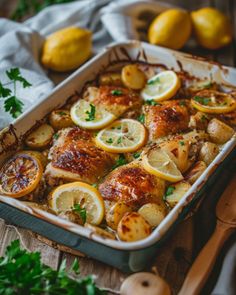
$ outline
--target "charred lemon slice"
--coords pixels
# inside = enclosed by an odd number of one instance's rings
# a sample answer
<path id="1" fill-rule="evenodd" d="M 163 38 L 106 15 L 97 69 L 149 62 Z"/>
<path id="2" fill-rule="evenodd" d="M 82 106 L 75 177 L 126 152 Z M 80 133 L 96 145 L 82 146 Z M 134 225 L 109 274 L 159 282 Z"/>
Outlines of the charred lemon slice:
<path id="1" fill-rule="evenodd" d="M 167 70 L 169 71 L 165 71 L 161 72 L 153 77 L 147 81 L 146 87 L 142 90 L 141 94 L 142 98 L 146 101 L 152 100 L 157 101 L 162 101 L 167 100 L 174 96 L 179 89 L 181 85 L 180 79 L 179 78 L 175 72 L 173 71 Z"/>
<path id="2" fill-rule="evenodd" d="M 3 166 L 0 171 L 0 192 L 1 194 L 15 198 L 18 198 L 26 195 L 32 192 L 36 188 L 40 181 L 43 173 L 43 168 L 38 157 L 32 156 L 34 155 L 27 152 L 20 152 L 22 153 L 17 153 L 14 157 L 10 158 Z"/>
<path id="3" fill-rule="evenodd" d="M 135 120 L 131 119 L 121 119 L 123 120 L 118 120 L 99 132 L 96 137 L 96 144 L 101 148 L 106 151 L 114 153 L 123 153 L 136 151 L 146 143 L 147 136 L 147 132 L 145 127 L 139 122 Z"/>
<path id="4" fill-rule="evenodd" d="M 229 94 L 211 90 L 205 90 L 198 92 L 191 100 L 191 102 L 192 106 L 199 110 L 199 111 L 207 113 L 217 113 L 215 114 L 226 113 L 231 112 L 236 109 L 236 102 L 234 98 Z"/>
<path id="5" fill-rule="evenodd" d="M 86 217 L 85 221 L 92 224 L 97 225 L 101 223 L 103 219 L 105 210 L 104 206 L 104 202 L 98 190 L 92 186 L 86 183 L 80 182 L 74 182 L 72 183 L 65 184 L 58 187 L 50 194 L 49 199 L 49 204 L 52 210 L 58 213 L 63 212 L 69 210 L 73 210 L 78 204 L 82 211 L 83 210 Z"/>
<path id="6" fill-rule="evenodd" d="M 155 175 L 160 178 L 171 182 L 175 182 L 179 181 L 183 179 L 183 177 L 181 173 L 178 169 L 175 164 L 168 155 L 165 151 L 158 147 L 156 148 L 150 149 L 148 152 L 143 155 L 142 159 L 142 163 L 145 170 L 150 173 Z"/>

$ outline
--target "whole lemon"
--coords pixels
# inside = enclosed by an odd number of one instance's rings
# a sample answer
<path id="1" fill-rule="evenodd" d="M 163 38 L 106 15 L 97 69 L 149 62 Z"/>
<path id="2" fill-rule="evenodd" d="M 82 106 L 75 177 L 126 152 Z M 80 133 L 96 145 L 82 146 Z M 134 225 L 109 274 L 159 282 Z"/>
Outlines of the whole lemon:
<path id="1" fill-rule="evenodd" d="M 149 28 L 148 35 L 148 39 L 151 44 L 159 45 L 173 49 L 180 49 L 186 42 L 190 36 L 191 32 L 191 19 L 189 15 L 186 11 L 178 9 L 170 9 L 160 14 L 154 19 Z"/>
<path id="2" fill-rule="evenodd" d="M 233 34 L 231 25 L 229 19 L 222 13 L 216 9 L 208 7 L 197 10 L 191 13 L 192 22 L 195 35 L 200 45 L 209 49 L 217 49 L 227 45 L 232 41 L 232 34 Z"/>
<path id="3" fill-rule="evenodd" d="M 75 27 L 69 27 L 58 31 L 49 36 L 46 40 L 43 47 L 42 58 L 42 64 L 47 68 L 57 71 L 62 72 L 72 70 L 77 68 L 88 59 L 91 54 L 92 47 L 91 36 L 91 32 L 87 30 Z"/>

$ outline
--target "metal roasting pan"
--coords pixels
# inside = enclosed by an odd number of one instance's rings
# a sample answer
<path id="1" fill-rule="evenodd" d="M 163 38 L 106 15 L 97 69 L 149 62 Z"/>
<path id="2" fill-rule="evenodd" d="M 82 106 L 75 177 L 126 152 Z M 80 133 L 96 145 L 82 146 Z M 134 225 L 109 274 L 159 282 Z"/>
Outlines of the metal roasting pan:
<path id="1" fill-rule="evenodd" d="M 56 242 L 80 251 L 91 257 L 116 267 L 126 272 L 139 271 L 147 267 L 147 263 L 155 255 L 164 239 L 172 232 L 177 224 L 184 219 L 203 195 L 207 188 L 216 178 L 235 154 L 236 137 L 226 143 L 220 153 L 186 194 L 148 238 L 135 242 L 124 242 L 107 239 L 92 233 L 90 229 L 69 222 L 42 210 L 29 207 L 16 199 L 0 196 L 0 217 L 14 224 L 31 230 Z M 81 67 L 58 86 L 40 102 L 31 108 L 9 126 L 0 132 L 0 164 L 17 150 L 25 133 L 54 109 L 62 106 L 73 93 L 81 91 L 85 83 L 94 79 L 103 69 L 115 67 L 119 64 L 135 61 L 147 62 L 151 64 L 164 64 L 170 69 L 186 71 L 191 75 L 201 78 L 212 78 L 216 83 L 236 87 L 236 69 L 209 62 L 198 57 L 137 41 L 131 41 L 122 43 L 113 43 Z"/>

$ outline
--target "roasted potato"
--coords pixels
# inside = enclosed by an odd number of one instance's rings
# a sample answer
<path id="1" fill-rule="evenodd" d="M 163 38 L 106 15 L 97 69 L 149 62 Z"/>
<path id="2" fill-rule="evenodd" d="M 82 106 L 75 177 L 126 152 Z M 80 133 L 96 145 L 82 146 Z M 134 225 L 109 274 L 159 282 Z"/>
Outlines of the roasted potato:
<path id="1" fill-rule="evenodd" d="M 199 155 L 199 159 L 207 164 L 207 166 L 212 162 L 219 152 L 219 148 L 216 144 L 209 142 L 205 142 L 202 146 Z"/>
<path id="2" fill-rule="evenodd" d="M 121 74 L 117 72 L 106 72 L 108 73 L 101 74 L 99 77 L 99 83 L 100 85 L 117 86 L 123 86 L 123 84 L 121 78 Z"/>
<path id="3" fill-rule="evenodd" d="M 129 212 L 131 213 L 126 213 L 119 222 L 117 230 L 118 236 L 120 240 L 130 242 L 137 241 L 145 238 L 151 234 L 151 227 L 150 225 L 139 213 L 135 212 Z"/>
<path id="4" fill-rule="evenodd" d="M 165 217 L 166 215 L 166 209 L 164 204 L 150 203 L 148 203 L 144 205 L 138 210 L 138 213 L 153 227 L 154 227 L 158 226 Z"/>
<path id="5" fill-rule="evenodd" d="M 86 224 L 84 226 L 90 229 L 95 234 L 104 238 L 106 238 L 114 240 L 116 239 L 116 236 L 112 233 L 106 230 L 96 226 L 92 225 L 88 223 L 84 223 Z"/>
<path id="6" fill-rule="evenodd" d="M 38 149 L 44 148 L 48 146 L 52 139 L 54 132 L 53 128 L 49 125 L 47 124 L 43 124 L 31 133 L 29 135 L 26 139 L 25 142 L 28 147 Z"/>
<path id="7" fill-rule="evenodd" d="M 197 113 L 193 115 L 190 117 L 189 126 L 190 128 L 195 129 L 206 130 L 208 125 L 209 120 L 209 116 L 206 114 L 201 112 L 197 112 Z"/>
<path id="8" fill-rule="evenodd" d="M 173 139 L 160 144 L 162 150 L 163 149 L 165 151 L 174 162 L 179 170 L 183 173 L 184 172 L 189 168 L 191 164 L 189 161 L 189 142 L 188 140 L 180 139 Z"/>
<path id="9" fill-rule="evenodd" d="M 59 129 L 70 127 L 74 125 L 70 115 L 70 112 L 67 110 L 63 109 L 60 109 L 52 111 L 49 117 L 49 121 L 52 127 L 56 130 L 61 130 Z"/>
<path id="10" fill-rule="evenodd" d="M 180 181 L 180 182 L 173 184 L 167 188 L 166 194 L 165 196 L 165 200 L 169 205 L 172 208 L 176 205 L 185 194 L 191 187 L 191 185 L 186 181 Z"/>
<path id="11" fill-rule="evenodd" d="M 140 70 L 138 66 L 134 64 L 129 64 L 131 65 L 127 65 L 122 68 L 121 76 L 123 84 L 127 87 L 131 89 L 138 90 L 143 89 L 146 83 L 146 77 L 144 73 Z"/>
<path id="12" fill-rule="evenodd" d="M 109 209 L 106 213 L 106 221 L 109 227 L 110 227 L 115 230 L 117 229 L 118 224 L 125 213 L 133 211 L 131 210 L 133 209 L 129 206 L 121 202 L 117 202 L 110 208 Z"/>
<path id="13" fill-rule="evenodd" d="M 233 128 L 232 128 L 226 124 L 219 120 L 215 118 L 213 118 L 209 123 L 207 129 L 207 131 L 210 137 L 213 142 L 219 144 L 223 144 L 225 143 L 233 136 L 234 132 Z"/>
<path id="14" fill-rule="evenodd" d="M 207 165 L 202 161 L 198 161 L 192 166 L 185 176 L 184 179 L 191 184 L 193 184 L 201 175 L 205 170 L 207 167 Z"/>

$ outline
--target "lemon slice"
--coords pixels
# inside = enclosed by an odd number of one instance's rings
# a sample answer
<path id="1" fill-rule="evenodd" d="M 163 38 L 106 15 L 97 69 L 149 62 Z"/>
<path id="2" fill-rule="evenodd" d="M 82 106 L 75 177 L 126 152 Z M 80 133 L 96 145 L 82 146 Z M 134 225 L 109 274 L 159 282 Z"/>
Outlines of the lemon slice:
<path id="1" fill-rule="evenodd" d="M 229 94 L 223 93 L 216 91 L 210 91 L 204 90 L 206 91 L 198 92 L 197 95 L 192 98 L 191 101 L 192 106 L 199 110 L 199 111 L 207 113 L 217 113 L 215 114 L 226 113 L 231 112 L 236 109 L 236 102 L 234 98 Z"/>
<path id="2" fill-rule="evenodd" d="M 154 148 L 149 150 L 148 152 L 144 154 L 142 158 L 142 162 L 143 166 L 146 171 L 159 177 L 163 179 L 171 182 L 175 182 L 179 181 L 183 179 L 183 177 L 181 173 L 178 169 L 175 164 L 170 158 L 167 153 L 160 148 L 158 147 L 159 148 Z"/>
<path id="3" fill-rule="evenodd" d="M 86 129 L 100 129 L 108 125 L 117 118 L 111 113 L 105 110 L 104 107 L 98 106 L 88 102 L 88 101 L 81 99 L 76 104 L 72 106 L 71 111 L 71 117 L 74 123 L 79 126 Z"/>
<path id="4" fill-rule="evenodd" d="M 162 101 L 167 100 L 174 96 L 180 87 L 181 85 L 180 80 L 174 71 L 167 70 L 169 71 L 164 71 L 156 75 L 147 81 L 147 83 L 144 89 L 142 90 L 141 95 L 143 99 L 147 101 L 149 100 Z"/>
<path id="5" fill-rule="evenodd" d="M 133 152 L 137 150 L 146 143 L 147 136 L 147 132 L 145 127 L 139 122 L 135 120 L 131 119 L 123 119 L 116 121 L 108 127 L 102 130 L 97 134 L 96 138 L 96 142 L 99 147 L 106 151 L 116 153 L 120 153 Z"/>
<path id="6" fill-rule="evenodd" d="M 14 198 L 18 198 L 26 195 L 30 193 L 35 190 L 39 183 L 41 179 L 43 172 L 43 167 L 38 157 L 27 151 L 23 151 L 18 153 L 7 161 L 2 167 L 0 171 L 0 194 L 6 195 Z"/>
<path id="7" fill-rule="evenodd" d="M 75 182 L 71 183 L 65 184 L 56 188 L 51 194 L 49 200 L 49 207 L 57 213 L 66 212 L 64 211 L 71 210 L 78 203 L 82 208 L 86 210 L 86 222 L 97 225 L 101 223 L 103 219 L 105 210 L 104 207 L 104 202 L 98 190 L 92 186 L 88 184 L 81 182 Z"/>

